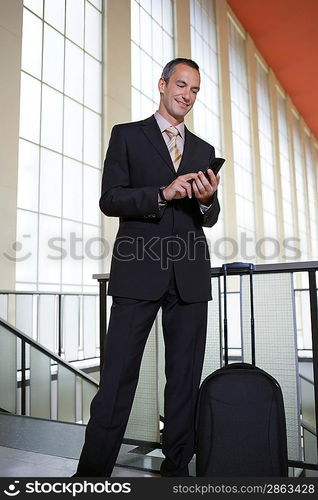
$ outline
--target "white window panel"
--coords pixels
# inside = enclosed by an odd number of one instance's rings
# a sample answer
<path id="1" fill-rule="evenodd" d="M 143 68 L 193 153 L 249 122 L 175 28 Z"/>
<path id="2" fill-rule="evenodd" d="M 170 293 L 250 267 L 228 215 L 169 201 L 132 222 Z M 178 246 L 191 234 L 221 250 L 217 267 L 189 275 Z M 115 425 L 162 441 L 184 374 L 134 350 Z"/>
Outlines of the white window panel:
<path id="1" fill-rule="evenodd" d="M 144 52 L 142 50 L 141 55 L 141 64 L 142 72 L 141 87 L 141 91 L 147 96 L 151 98 L 152 96 L 152 61 L 150 56 Z"/>
<path id="2" fill-rule="evenodd" d="M 266 186 L 273 187 L 274 185 L 274 173 L 272 167 L 272 163 L 261 157 L 261 163 L 262 183 Z"/>
<path id="3" fill-rule="evenodd" d="M 32 77 L 22 72 L 21 77 L 20 104 L 20 136 L 33 142 L 38 143 L 40 134 L 40 109 L 41 85 L 39 81 Z"/>
<path id="4" fill-rule="evenodd" d="M 43 13 L 43 0 L 24 0 L 23 3 L 25 7 L 27 7 L 39 16 L 42 17 Z"/>
<path id="5" fill-rule="evenodd" d="M 131 39 L 137 44 L 141 43 L 140 42 L 140 22 L 139 18 L 140 14 L 140 10 L 139 6 L 135 0 L 132 0 L 131 5 Z"/>
<path id="6" fill-rule="evenodd" d="M 98 227 L 83 224 L 83 231 L 84 253 L 85 257 L 83 261 L 83 283 L 86 285 L 92 285 L 96 284 L 91 275 L 100 273 L 102 268 L 102 264 L 104 260 L 109 254 L 110 250 L 109 245 L 104 245 L 100 235 L 100 231 Z"/>
<path id="7" fill-rule="evenodd" d="M 220 95 L 219 88 L 214 82 L 211 87 L 211 95 L 212 101 L 211 108 L 215 115 L 220 116 Z"/>
<path id="8" fill-rule="evenodd" d="M 97 112 L 101 112 L 101 64 L 94 59 L 90 55 L 85 54 L 85 80 L 84 101 L 85 105 L 91 108 Z"/>
<path id="9" fill-rule="evenodd" d="M 43 80 L 44 82 L 61 91 L 63 90 L 64 68 L 64 37 L 54 29 L 45 24 L 44 27 L 44 46 L 43 69 Z"/>
<path id="10" fill-rule="evenodd" d="M 63 243 L 61 239 L 61 219 L 45 215 L 39 215 L 39 281 L 43 283 L 60 283 L 61 277 L 61 259 L 63 259 Z"/>
<path id="11" fill-rule="evenodd" d="M 156 108 L 156 107 L 152 100 L 141 94 L 141 117 L 145 118 L 148 117 L 153 114 Z"/>
<path id="12" fill-rule="evenodd" d="M 139 47 L 134 43 L 132 43 L 131 46 L 131 62 L 132 60 L 131 67 L 131 84 L 136 88 L 140 88 L 141 82 L 141 71 L 140 64 L 141 52 Z"/>
<path id="13" fill-rule="evenodd" d="M 140 0 L 140 4 L 146 11 L 150 13 L 151 11 L 151 0 Z"/>
<path id="14" fill-rule="evenodd" d="M 204 40 L 208 41 L 208 28 L 209 22 L 207 13 L 205 9 L 203 10 L 202 23 L 202 31 L 201 33 Z M 205 3 L 203 2 L 204 7 L 205 7 Z"/>
<path id="15" fill-rule="evenodd" d="M 42 89 L 42 116 L 41 139 L 41 143 L 42 145 L 60 152 L 62 151 L 62 139 L 63 107 L 63 96 L 55 90 L 43 84 Z"/>
<path id="16" fill-rule="evenodd" d="M 84 111 L 84 162 L 94 166 L 100 169 L 101 163 L 101 117 L 97 114 L 90 110 L 85 108 Z"/>
<path id="17" fill-rule="evenodd" d="M 20 139 L 19 144 L 19 157 L 18 180 L 18 189 L 17 204 L 18 208 L 22 208 L 35 211 L 38 211 L 38 193 L 39 171 L 39 147 L 29 142 Z"/>
<path id="18" fill-rule="evenodd" d="M 83 129 L 83 107 L 65 96 L 64 107 L 64 153 L 68 156 L 81 161 L 82 159 L 82 151 Z"/>
<path id="19" fill-rule="evenodd" d="M 62 260 L 62 283 L 69 284 L 80 285 L 82 282 L 82 263 L 84 258 L 83 249 L 83 245 L 82 224 L 65 220 L 63 220 L 62 234 L 65 251 L 65 254 Z"/>
<path id="20" fill-rule="evenodd" d="M 200 65 L 201 79 L 201 89 L 197 97 L 197 101 L 193 110 L 194 121 L 195 125 L 195 132 L 201 137 L 211 143 L 216 149 L 220 149 L 220 129 L 219 106 L 219 95 L 218 72 L 217 68 L 218 64 L 216 53 L 211 48 L 208 37 L 209 30 L 212 32 L 216 32 L 215 17 L 213 12 L 214 8 L 213 2 L 190 0 L 191 51 L 193 59 Z"/>
<path id="21" fill-rule="evenodd" d="M 263 193 L 264 205 L 270 209 L 271 207 L 273 211 L 275 207 L 275 195 L 273 189 L 270 188 L 265 185 L 263 185 L 262 192 Z"/>
<path id="22" fill-rule="evenodd" d="M 37 282 L 37 258 L 38 222 L 38 215 L 28 211 L 17 209 L 17 233 L 16 254 L 12 255 L 16 260 L 16 280 L 23 282 Z"/>
<path id="23" fill-rule="evenodd" d="M 54 27 L 61 32 L 64 33 L 65 19 L 65 0 L 45 0 L 45 8 L 44 17 L 45 21 Z"/>
<path id="24" fill-rule="evenodd" d="M 141 95 L 139 91 L 133 88 L 132 89 L 132 120 L 135 121 L 139 120 L 142 118 L 141 113 Z"/>
<path id="25" fill-rule="evenodd" d="M 164 61 L 167 62 L 173 59 L 174 55 L 174 50 L 173 43 L 171 37 L 164 32 L 163 33 L 163 53 Z"/>
<path id="26" fill-rule="evenodd" d="M 265 233 L 266 237 L 271 237 L 276 238 L 277 236 L 276 216 L 271 213 L 267 211 L 264 211 L 264 219 Z"/>
<path id="27" fill-rule="evenodd" d="M 152 66 L 152 82 L 153 92 L 152 97 L 153 101 L 159 105 L 160 94 L 159 93 L 158 86 L 158 82 L 160 78 L 162 69 L 162 67 L 157 64 L 153 61 Z"/>
<path id="28" fill-rule="evenodd" d="M 102 33 L 101 14 L 92 6 L 88 3 L 86 3 L 85 22 L 85 50 L 98 59 L 101 60 L 102 52 L 101 42 L 102 38 Z"/>
<path id="29" fill-rule="evenodd" d="M 59 154 L 49 150 L 42 148 L 41 151 L 40 185 L 40 212 L 47 214 L 58 216 L 61 217 L 61 211 L 62 195 L 61 191 L 62 181 L 62 156 Z"/>
<path id="30" fill-rule="evenodd" d="M 99 225 L 100 221 L 100 214 L 98 210 L 95 210 L 98 206 L 100 195 L 100 171 L 98 170 L 84 165 L 84 170 L 83 185 L 84 189 L 83 198 L 84 208 L 83 221 L 90 224 Z"/>
<path id="31" fill-rule="evenodd" d="M 197 0 L 195 0 L 194 3 L 194 14 L 195 24 L 198 31 L 199 32 L 201 33 L 202 31 L 202 9 L 199 1 Z"/>
<path id="32" fill-rule="evenodd" d="M 23 9 L 23 19 L 22 44 L 21 69 L 39 78 L 41 77 L 42 42 L 42 21 L 36 16 L 26 9 Z"/>
<path id="33" fill-rule="evenodd" d="M 142 30 L 141 28 L 140 39 L 140 44 L 143 49 L 149 53 L 150 53 L 151 49 L 151 18 L 149 14 L 142 9 L 140 11 L 140 23 Z"/>
<path id="34" fill-rule="evenodd" d="M 237 211 L 238 225 L 242 228 L 248 229 L 253 231 L 254 227 L 254 207 L 252 202 L 248 200 L 243 198 L 239 195 L 236 196 L 237 207 Z"/>
<path id="35" fill-rule="evenodd" d="M 21 291 L 37 291 L 37 288 L 35 284 L 27 283 L 17 282 L 16 285 L 16 290 Z"/>
<path id="36" fill-rule="evenodd" d="M 83 47 L 84 35 L 84 0 L 66 0 L 66 36 L 69 38 L 81 47 Z"/>
<path id="37" fill-rule="evenodd" d="M 163 25 L 165 30 L 172 36 L 173 34 L 173 2 L 170 0 L 162 0 L 162 7 Z"/>
<path id="38" fill-rule="evenodd" d="M 159 95 L 157 85 L 161 74 L 162 66 L 169 60 L 173 59 L 173 34 L 171 29 L 171 36 L 167 34 L 171 27 L 166 25 L 167 19 L 171 20 L 173 6 L 171 2 L 154 1 L 150 0 L 138 2 L 131 0 L 131 32 L 132 42 L 131 55 L 132 77 L 132 109 L 131 113 L 134 120 L 140 119 L 154 112 L 158 105 L 159 99 Z M 169 8 L 171 12 L 165 17 L 164 10 Z"/>
<path id="39" fill-rule="evenodd" d="M 63 217 L 80 221 L 82 218 L 82 164 L 74 160 L 65 157 L 63 165 Z"/>
<path id="40" fill-rule="evenodd" d="M 162 4 L 161 0 L 152 0 L 152 7 L 151 11 L 152 13 L 152 17 L 156 20 L 159 25 L 162 25 Z"/>
<path id="41" fill-rule="evenodd" d="M 94 5 L 97 9 L 102 10 L 102 0 L 89 0 L 90 3 Z"/>
<path id="42" fill-rule="evenodd" d="M 158 62 L 162 67 L 163 63 L 163 33 L 162 29 L 156 22 L 152 21 L 152 56 L 154 60 Z"/>
<path id="43" fill-rule="evenodd" d="M 43 285 L 39 284 L 37 289 L 38 291 L 51 292 L 60 292 L 61 290 L 60 285 L 58 284 L 45 284 Z"/>
<path id="44" fill-rule="evenodd" d="M 84 55 L 83 51 L 70 41 L 66 40 L 65 49 L 65 93 L 69 96 L 73 98 L 78 101 L 83 102 L 83 60 Z"/>

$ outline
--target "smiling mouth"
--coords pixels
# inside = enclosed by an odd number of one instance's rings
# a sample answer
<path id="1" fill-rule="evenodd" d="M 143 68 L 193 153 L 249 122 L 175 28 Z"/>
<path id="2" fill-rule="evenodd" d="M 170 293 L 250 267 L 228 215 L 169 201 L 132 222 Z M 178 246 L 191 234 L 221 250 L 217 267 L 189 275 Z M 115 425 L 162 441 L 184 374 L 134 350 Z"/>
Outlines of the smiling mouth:
<path id="1" fill-rule="evenodd" d="M 186 108 L 189 106 L 189 105 L 181 101 L 176 100 L 177 104 L 178 104 L 183 107 Z"/>

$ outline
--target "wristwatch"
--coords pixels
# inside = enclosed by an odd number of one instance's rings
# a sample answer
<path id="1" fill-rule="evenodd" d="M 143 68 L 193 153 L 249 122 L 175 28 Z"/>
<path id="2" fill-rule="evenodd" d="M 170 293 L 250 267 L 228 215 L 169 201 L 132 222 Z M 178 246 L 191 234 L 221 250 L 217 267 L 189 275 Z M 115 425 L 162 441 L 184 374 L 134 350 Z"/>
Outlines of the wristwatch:
<path id="1" fill-rule="evenodd" d="M 165 197 L 164 198 L 163 190 L 167 187 L 165 186 L 161 186 L 159 189 L 159 196 L 161 200 L 163 203 L 167 203 L 167 201 Z"/>

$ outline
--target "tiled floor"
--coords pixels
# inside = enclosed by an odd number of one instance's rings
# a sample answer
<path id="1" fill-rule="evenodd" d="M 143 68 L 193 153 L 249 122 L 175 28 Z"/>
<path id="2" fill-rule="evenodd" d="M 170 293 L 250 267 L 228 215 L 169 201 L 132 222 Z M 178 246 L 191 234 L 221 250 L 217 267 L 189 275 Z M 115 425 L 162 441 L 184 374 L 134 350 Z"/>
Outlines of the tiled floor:
<path id="1" fill-rule="evenodd" d="M 0 477 L 71 477 L 76 470 L 78 461 L 77 460 L 43 454 L 0 446 Z M 112 477 L 159 477 L 159 475 L 154 473 L 144 471 L 131 468 L 121 467 L 115 467 L 113 472 Z"/>

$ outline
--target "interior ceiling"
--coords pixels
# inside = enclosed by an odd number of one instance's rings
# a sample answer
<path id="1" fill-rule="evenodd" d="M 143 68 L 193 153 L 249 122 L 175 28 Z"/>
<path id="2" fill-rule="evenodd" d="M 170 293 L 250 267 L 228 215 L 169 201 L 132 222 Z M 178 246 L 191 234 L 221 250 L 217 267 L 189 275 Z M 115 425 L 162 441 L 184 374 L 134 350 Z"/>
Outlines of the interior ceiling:
<path id="1" fill-rule="evenodd" d="M 318 0 L 226 0 L 245 29 L 250 35 L 263 58 L 272 69 L 284 89 L 289 95 L 308 126 L 318 139 Z"/>

